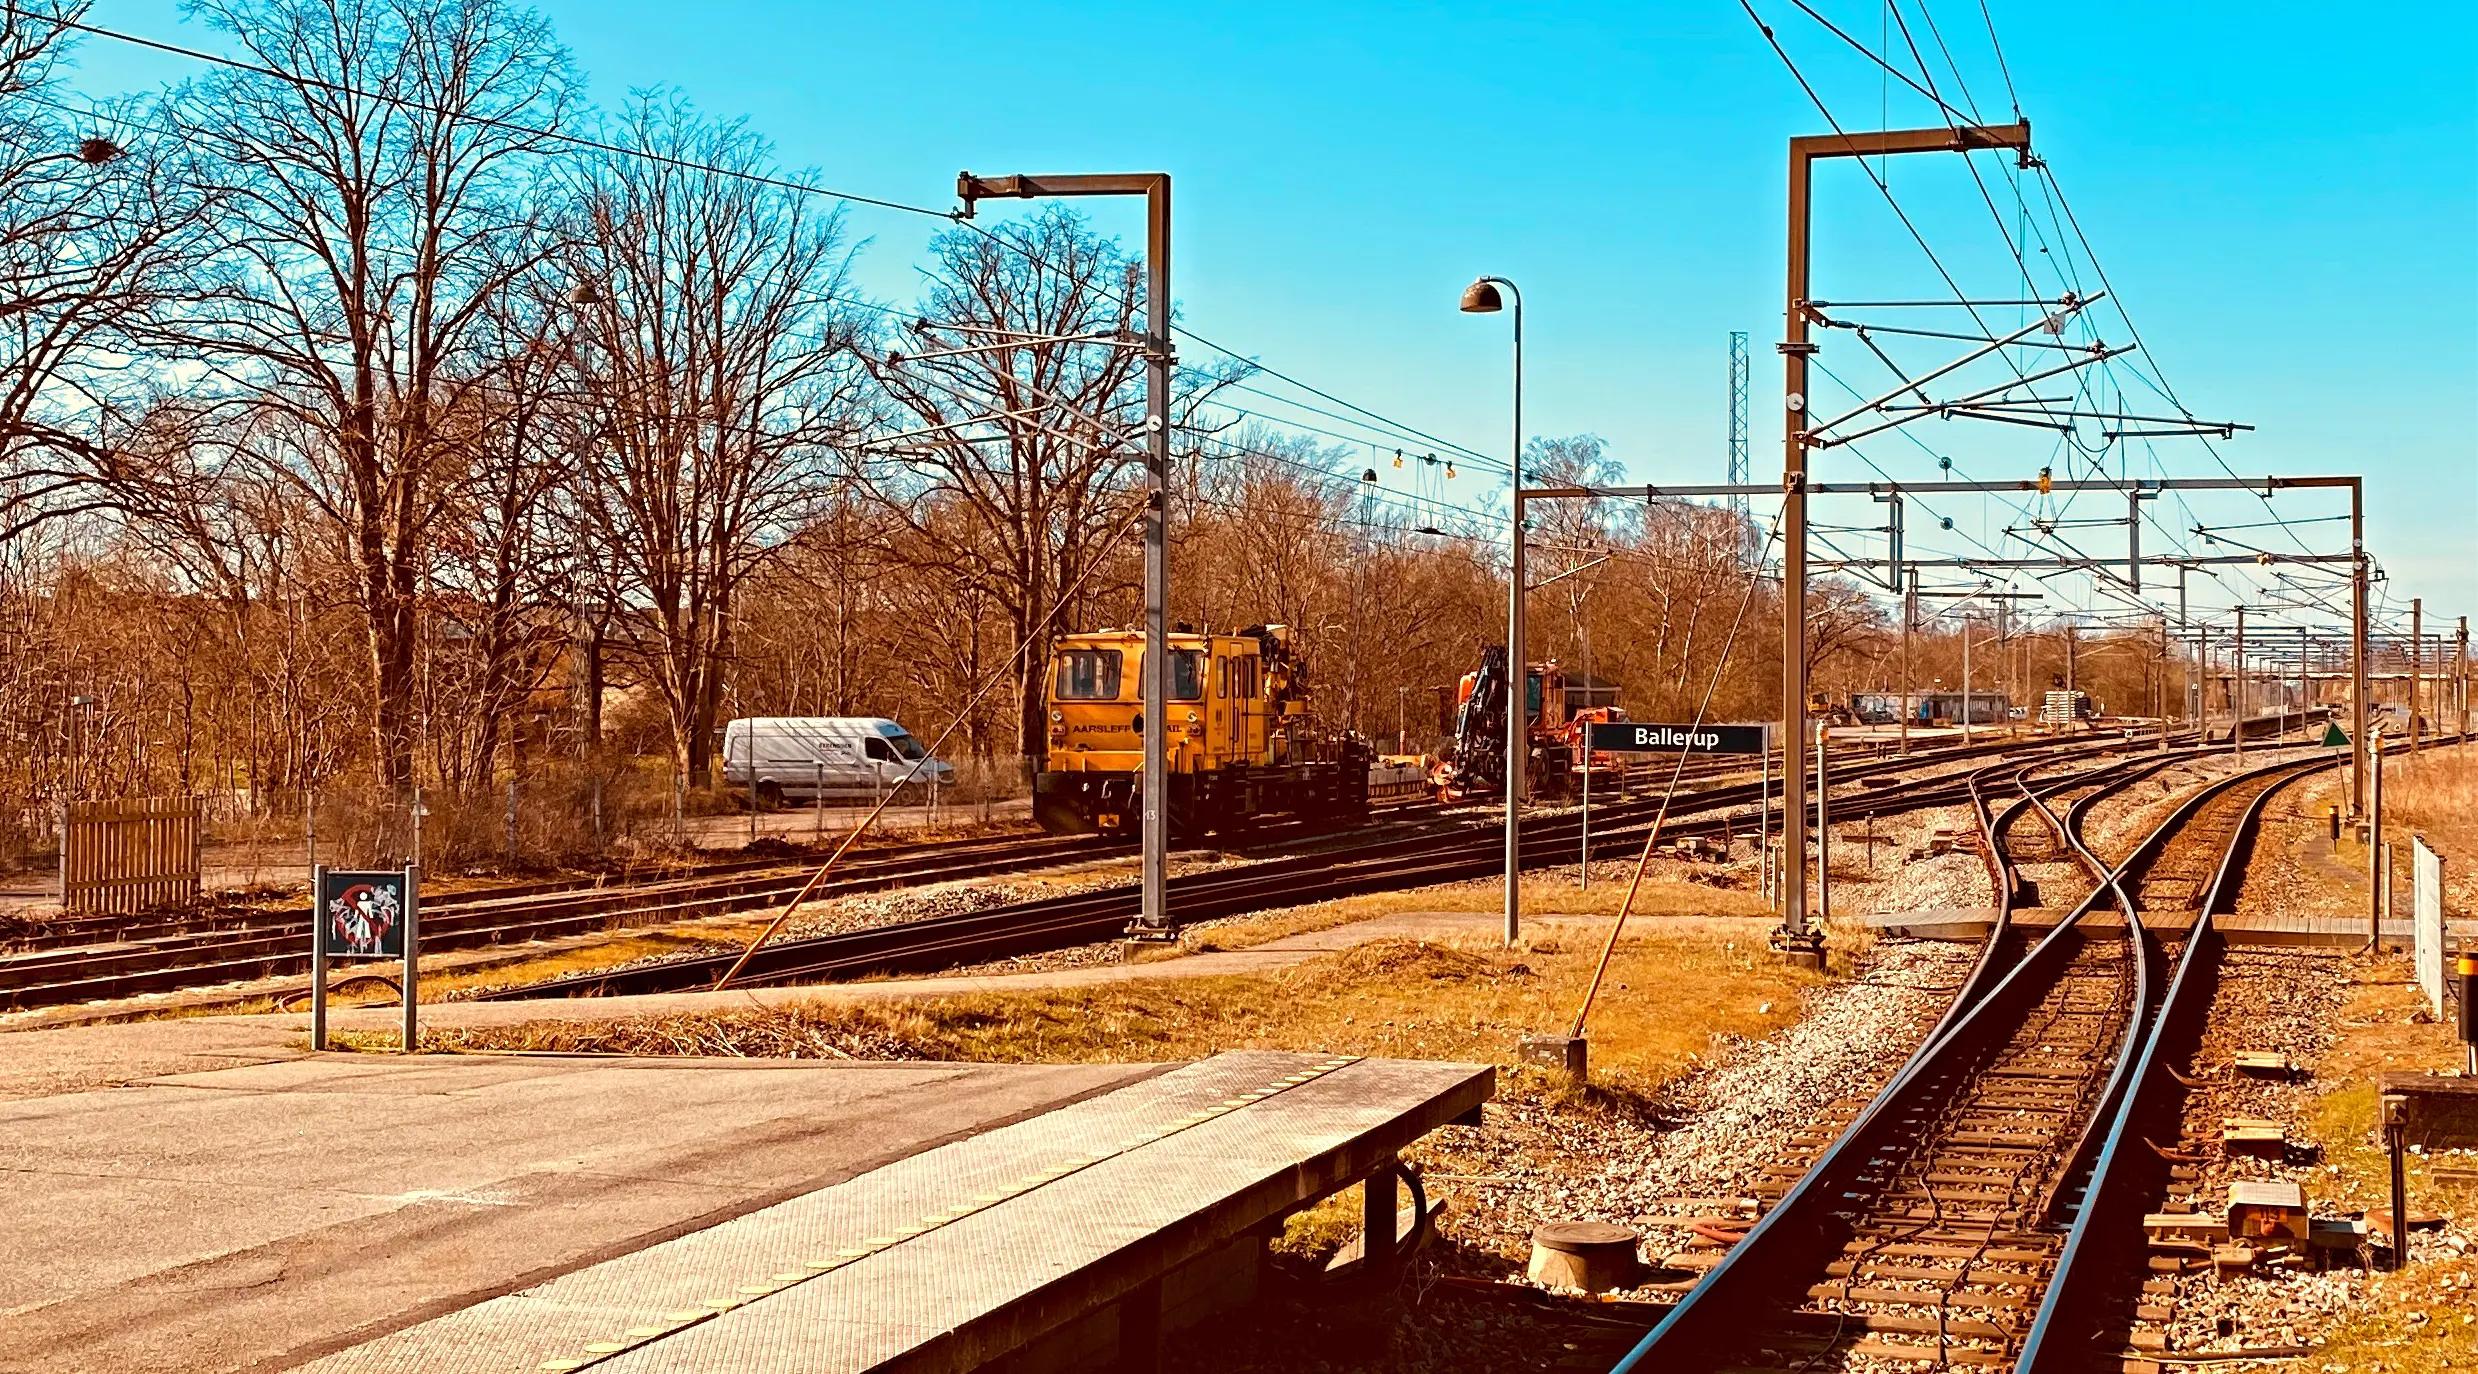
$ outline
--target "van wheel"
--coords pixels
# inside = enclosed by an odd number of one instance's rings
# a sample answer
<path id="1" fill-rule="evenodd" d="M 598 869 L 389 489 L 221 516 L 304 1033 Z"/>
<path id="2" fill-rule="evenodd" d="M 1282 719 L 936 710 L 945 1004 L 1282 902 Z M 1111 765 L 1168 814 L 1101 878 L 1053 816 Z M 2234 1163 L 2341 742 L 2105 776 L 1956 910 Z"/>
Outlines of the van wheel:
<path id="1" fill-rule="evenodd" d="M 761 781 L 758 786 L 757 793 L 761 805 L 770 808 L 780 807 L 784 802 L 784 793 L 780 784 L 772 781 Z"/>

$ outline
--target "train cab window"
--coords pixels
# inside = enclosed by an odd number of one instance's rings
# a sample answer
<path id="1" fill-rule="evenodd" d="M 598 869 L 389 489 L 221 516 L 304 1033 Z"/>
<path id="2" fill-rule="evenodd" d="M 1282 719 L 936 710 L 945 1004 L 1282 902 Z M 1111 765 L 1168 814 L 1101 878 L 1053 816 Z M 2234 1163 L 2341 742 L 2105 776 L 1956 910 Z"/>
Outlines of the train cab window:
<path id="1" fill-rule="evenodd" d="M 1179 701 L 1195 701 L 1203 697 L 1204 655 L 1201 650 L 1171 650 L 1171 669 L 1170 698 Z"/>
<path id="2" fill-rule="evenodd" d="M 1117 650 L 1061 650 L 1054 693 L 1060 700 L 1116 700 L 1120 695 L 1123 654 Z"/>

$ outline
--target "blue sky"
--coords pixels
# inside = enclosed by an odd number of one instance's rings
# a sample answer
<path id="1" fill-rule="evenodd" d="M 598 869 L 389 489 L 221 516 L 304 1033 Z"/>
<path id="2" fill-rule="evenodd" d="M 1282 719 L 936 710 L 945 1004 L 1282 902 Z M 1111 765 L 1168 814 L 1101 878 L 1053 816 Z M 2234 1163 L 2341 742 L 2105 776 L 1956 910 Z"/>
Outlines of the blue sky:
<path id="1" fill-rule="evenodd" d="M 542 3 L 606 104 L 636 87 L 671 83 L 716 114 L 746 114 L 793 165 L 838 188 L 944 207 L 959 167 L 982 172 L 1167 169 L 1176 176 L 1176 293 L 1191 328 L 1347 399 L 1490 453 L 1505 445 L 1504 323 L 1454 313 L 1460 286 L 1483 270 L 1515 277 L 1529 300 L 1530 431 L 1602 434 L 1636 480 L 1719 480 L 1726 332 L 1752 334 L 1756 473 L 1778 472 L 1784 139 L 1824 125 L 1737 4 L 1568 4 L 1526 12 L 1480 6 L 1012 4 L 819 5 L 761 1 Z M 2367 472 L 2370 545 L 2392 574 L 2388 602 L 2423 594 L 2435 616 L 2478 609 L 2478 327 L 2478 19 L 2458 7 L 2091 3 L 2072 7 L 1989 0 L 2011 82 L 2036 139 L 2165 377 L 2195 414 L 2257 425 L 2220 451 L 2238 473 Z M 1878 192 L 1846 165 L 1819 180 L 1818 296 L 1945 291 Z M 1887 172 L 1895 196 L 1967 291 L 2001 297 L 2018 284 L 1991 213 L 1956 157 L 1897 160 Z M 1755 5 L 1847 127 L 1934 123 L 1928 108 L 1783 0 Z M 2010 118 L 2007 86 L 1975 2 L 1900 10 L 1956 103 L 1937 35 L 1987 118 Z M 1975 477 L 2025 477 L 2050 460 L 2044 435 L 1931 421 L 1933 443 L 1872 448 L 1897 476 L 1926 477 L 1929 446 Z M 930 220 L 861 209 L 862 281 L 888 298 L 908 298 Z M 184 63 L 90 43 L 82 82 L 99 91 L 185 75 Z M 99 0 L 96 23 L 200 42 L 163 0 Z M 1857 39 L 1908 55 L 1882 4 L 1814 0 Z M 2187 442 L 2159 450 L 2171 474 L 2218 475 L 2211 456 Z M 1845 376 L 1876 376 L 1845 334 L 1824 355 Z M 1972 506 L 1956 522 L 1992 542 L 2011 512 Z M 1103 226 L 1137 238 L 1133 205 L 1095 207 Z M 2210 523 L 2265 518 L 2242 501 L 2197 511 Z M 1819 464 L 1836 481 L 1870 476 L 1844 453 Z M 1983 160 L 2006 217 L 2015 213 L 1997 161 Z"/>

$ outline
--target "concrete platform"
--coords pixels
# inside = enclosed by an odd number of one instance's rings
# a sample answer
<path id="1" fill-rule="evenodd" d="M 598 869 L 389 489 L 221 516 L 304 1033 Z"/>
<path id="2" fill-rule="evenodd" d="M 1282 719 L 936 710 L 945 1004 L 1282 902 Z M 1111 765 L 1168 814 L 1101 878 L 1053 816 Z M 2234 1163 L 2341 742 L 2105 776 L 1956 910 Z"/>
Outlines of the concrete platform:
<path id="1" fill-rule="evenodd" d="M 418 1322 L 778 1205 L 923 1151 L 1156 1075 L 1161 1066 L 1026 1066 L 566 1057 L 307 1055 L 287 1033 L 220 1022 L 170 1022 L 0 1036 L 0 1065 L 17 1100 L 0 1102 L 0 1236 L 0 1372 L 280 1370 Z"/>
<path id="2" fill-rule="evenodd" d="M 1399 1150 L 1439 1126 L 1474 1113 L 1493 1090 L 1494 1070 L 1485 1066 L 1236 1051 L 911 1158 L 842 1184 L 462 1310 L 311 1363 L 311 1374 L 393 1374 L 592 1369 L 613 1374 L 861 1374 L 961 1374 L 1002 1363 L 1008 1372 L 1147 1367 L 1160 1336 L 1248 1293 L 1266 1225 L 1390 1162 Z"/>

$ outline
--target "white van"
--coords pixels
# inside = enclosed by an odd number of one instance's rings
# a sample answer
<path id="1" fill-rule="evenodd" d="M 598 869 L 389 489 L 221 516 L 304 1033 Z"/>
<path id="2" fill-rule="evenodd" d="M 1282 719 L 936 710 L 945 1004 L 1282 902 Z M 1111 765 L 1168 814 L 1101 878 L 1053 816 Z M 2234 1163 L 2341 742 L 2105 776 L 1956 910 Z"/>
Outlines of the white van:
<path id="1" fill-rule="evenodd" d="M 906 782 L 920 789 L 952 783 L 956 771 L 947 762 L 926 759 L 926 749 L 899 723 L 882 717 L 743 718 L 726 723 L 722 744 L 724 779 L 732 788 L 748 789 L 753 772 L 758 796 L 767 804 L 796 799 L 875 797 Z"/>

